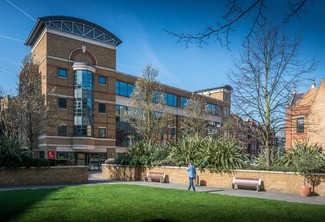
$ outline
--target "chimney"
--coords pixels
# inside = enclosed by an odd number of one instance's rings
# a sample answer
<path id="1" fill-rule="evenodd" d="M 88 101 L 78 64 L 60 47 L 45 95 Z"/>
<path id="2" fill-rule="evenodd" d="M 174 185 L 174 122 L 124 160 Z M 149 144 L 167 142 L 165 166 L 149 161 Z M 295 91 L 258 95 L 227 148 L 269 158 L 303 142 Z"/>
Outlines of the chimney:
<path id="1" fill-rule="evenodd" d="M 315 79 L 313 79 L 312 82 L 311 89 L 312 89 L 316 88 Z"/>

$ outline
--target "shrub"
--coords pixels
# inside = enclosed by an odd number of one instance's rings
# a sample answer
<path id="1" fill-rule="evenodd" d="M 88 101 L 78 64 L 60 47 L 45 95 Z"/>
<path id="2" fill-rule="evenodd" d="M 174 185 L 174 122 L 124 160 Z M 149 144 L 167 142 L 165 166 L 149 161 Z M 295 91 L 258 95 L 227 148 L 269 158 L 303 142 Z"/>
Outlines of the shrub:
<path id="1" fill-rule="evenodd" d="M 76 165 L 75 161 L 71 159 L 47 159 L 50 164 L 50 166 L 72 166 Z"/>
<path id="2" fill-rule="evenodd" d="M 170 159 L 174 161 L 178 166 L 182 166 L 192 162 L 200 168 L 206 168 L 221 171 L 231 171 L 242 167 L 246 158 L 245 156 L 239 148 L 236 140 L 228 138 L 217 140 L 211 137 L 186 137 L 171 147 Z"/>
<path id="3" fill-rule="evenodd" d="M 266 167 L 266 156 L 265 149 L 262 149 L 253 159 L 255 164 L 258 166 Z M 281 166 L 281 159 L 283 155 L 281 152 L 273 151 L 275 152 L 271 152 L 271 163 L 275 166 Z"/>
<path id="4" fill-rule="evenodd" d="M 241 168 L 244 164 L 246 157 L 238 146 L 238 141 L 230 138 L 225 138 L 217 140 L 210 137 L 203 139 L 202 141 L 198 155 L 199 167 L 202 168 L 206 168 L 215 170 L 220 171 L 226 171 L 224 172 L 231 171 Z"/>
<path id="5" fill-rule="evenodd" d="M 34 158 L 36 159 L 31 159 L 30 164 L 33 167 L 49 167 L 50 165 L 50 163 L 48 159 L 40 158 Z"/>
<path id="6" fill-rule="evenodd" d="M 129 153 L 121 153 L 120 155 L 119 153 L 115 161 L 116 164 L 125 165 L 130 165 L 131 159 L 131 157 Z"/>
<path id="7" fill-rule="evenodd" d="M 23 147 L 21 142 L 18 137 L 14 137 L 6 136 L 2 135 L 0 138 L 0 167 L 9 168 L 13 168 L 20 167 L 25 165 L 25 163 L 29 162 L 29 158 L 30 152 L 26 147 Z"/>
<path id="8" fill-rule="evenodd" d="M 320 171 L 323 168 L 325 164 L 325 157 L 320 151 L 320 149 L 315 146 L 308 145 L 308 141 L 304 141 L 302 142 L 295 142 L 294 146 L 281 158 L 280 163 L 286 166 L 293 167 L 294 171 L 302 173 L 304 176 L 304 186 L 306 186 L 306 178 L 308 177 L 312 179 L 313 174 Z"/>
<path id="9" fill-rule="evenodd" d="M 198 161 L 197 157 L 201 144 L 204 139 L 205 138 L 196 136 L 197 137 L 189 137 L 189 136 L 183 138 L 179 141 L 176 143 L 171 145 L 169 158 L 173 160 L 175 162 L 182 162 L 182 164 L 187 164 L 190 162 L 197 163 Z"/>

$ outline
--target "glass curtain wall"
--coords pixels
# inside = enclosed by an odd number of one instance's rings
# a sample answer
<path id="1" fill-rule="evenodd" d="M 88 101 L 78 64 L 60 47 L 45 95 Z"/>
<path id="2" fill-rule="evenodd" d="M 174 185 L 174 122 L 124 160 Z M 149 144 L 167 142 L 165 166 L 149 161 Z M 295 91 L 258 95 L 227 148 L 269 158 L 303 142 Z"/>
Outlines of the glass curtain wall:
<path id="1" fill-rule="evenodd" d="M 73 65 L 74 75 L 74 136 L 90 137 L 94 136 L 94 103 L 93 97 L 94 93 L 93 92 L 94 86 L 93 84 L 95 68 L 94 68 L 83 63 L 76 63 Z"/>

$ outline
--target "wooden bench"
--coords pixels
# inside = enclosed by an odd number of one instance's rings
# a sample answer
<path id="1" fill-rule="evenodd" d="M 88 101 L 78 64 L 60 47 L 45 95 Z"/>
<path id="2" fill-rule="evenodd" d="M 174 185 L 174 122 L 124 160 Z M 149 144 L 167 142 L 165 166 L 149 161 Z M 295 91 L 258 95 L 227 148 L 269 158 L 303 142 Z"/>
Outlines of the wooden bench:
<path id="1" fill-rule="evenodd" d="M 238 186 L 252 187 L 256 187 L 256 191 L 259 192 L 262 180 L 261 179 L 251 178 L 242 178 L 234 177 L 233 180 L 232 185 L 232 189 L 235 189 L 235 185 L 237 185 L 237 190 L 238 188 Z"/>
<path id="2" fill-rule="evenodd" d="M 159 181 L 160 183 L 164 183 L 165 179 L 165 173 L 155 172 L 147 172 L 147 174 L 148 175 L 144 176 L 144 181 L 150 182 L 155 181 Z"/>

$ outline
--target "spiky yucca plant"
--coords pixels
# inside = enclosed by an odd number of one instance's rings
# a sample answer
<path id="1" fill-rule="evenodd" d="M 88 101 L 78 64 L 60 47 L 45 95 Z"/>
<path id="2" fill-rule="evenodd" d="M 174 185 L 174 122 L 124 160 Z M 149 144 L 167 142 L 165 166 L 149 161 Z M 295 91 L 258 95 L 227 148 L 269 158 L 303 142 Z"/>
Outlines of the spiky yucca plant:
<path id="1" fill-rule="evenodd" d="M 1 167 L 10 168 L 15 167 L 19 167 L 23 165 L 23 162 L 27 160 L 30 153 L 30 152 L 27 147 L 23 147 L 21 141 L 16 137 L 4 136 L 4 135 L 0 137 L 0 169 Z"/>
<path id="2" fill-rule="evenodd" d="M 242 151 L 239 149 L 237 141 L 233 139 L 227 138 L 216 140 L 210 137 L 203 139 L 198 156 L 198 158 L 200 163 L 200 167 L 205 168 L 213 169 L 219 171 L 229 172 L 242 167 L 246 158 Z"/>

